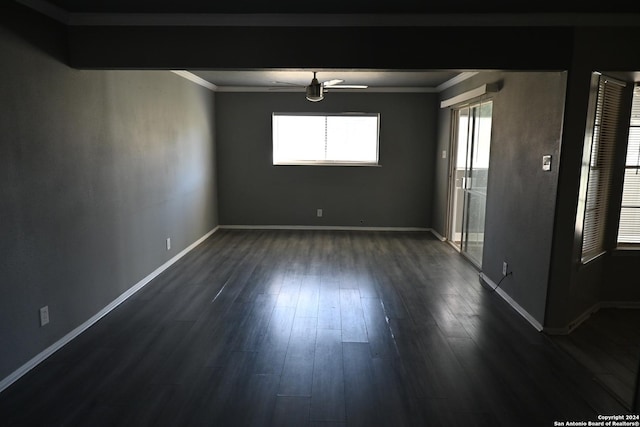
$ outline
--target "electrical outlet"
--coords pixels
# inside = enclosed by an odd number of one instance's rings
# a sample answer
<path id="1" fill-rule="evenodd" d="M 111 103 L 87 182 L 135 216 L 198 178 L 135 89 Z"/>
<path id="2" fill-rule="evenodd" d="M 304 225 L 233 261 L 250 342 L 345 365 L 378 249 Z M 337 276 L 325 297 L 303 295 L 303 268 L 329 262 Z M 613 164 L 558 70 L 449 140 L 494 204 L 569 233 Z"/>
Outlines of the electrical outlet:
<path id="1" fill-rule="evenodd" d="M 507 275 L 508 271 L 508 264 L 505 260 L 503 263 L 502 271 L 502 275 L 505 276 Z"/>
<path id="2" fill-rule="evenodd" d="M 44 326 L 49 323 L 49 315 L 48 306 L 45 306 L 39 309 L 40 319 L 40 326 Z"/>
<path id="3" fill-rule="evenodd" d="M 317 209 L 317 217 L 322 217 L 323 215 L 323 209 Z"/>
<path id="4" fill-rule="evenodd" d="M 171 240 L 170 238 L 166 238 L 166 249 L 167 251 L 171 249 Z"/>

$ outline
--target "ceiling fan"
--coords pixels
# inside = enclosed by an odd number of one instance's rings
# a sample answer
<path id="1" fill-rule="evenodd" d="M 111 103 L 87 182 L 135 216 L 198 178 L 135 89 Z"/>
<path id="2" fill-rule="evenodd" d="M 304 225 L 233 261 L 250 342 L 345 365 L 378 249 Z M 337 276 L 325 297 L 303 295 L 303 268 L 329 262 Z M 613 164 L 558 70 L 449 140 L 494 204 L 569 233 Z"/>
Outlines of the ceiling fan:
<path id="1" fill-rule="evenodd" d="M 277 84 L 285 84 L 291 86 L 299 86 L 305 88 L 306 95 L 306 99 L 313 102 L 317 102 L 324 99 L 324 93 L 329 89 L 365 89 L 369 87 L 366 85 L 343 85 L 344 80 L 340 79 L 334 79 L 321 82 L 316 77 L 317 72 L 313 72 L 313 77 L 309 85 L 303 86 L 286 82 L 273 82 Z"/>

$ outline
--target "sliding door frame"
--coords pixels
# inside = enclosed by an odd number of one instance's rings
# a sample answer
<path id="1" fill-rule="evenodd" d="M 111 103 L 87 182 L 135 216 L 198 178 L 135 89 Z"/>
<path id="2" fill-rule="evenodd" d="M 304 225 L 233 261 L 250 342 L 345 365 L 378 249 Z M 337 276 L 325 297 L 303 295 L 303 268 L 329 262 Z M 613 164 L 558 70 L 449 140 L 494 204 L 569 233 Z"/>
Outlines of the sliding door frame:
<path id="1" fill-rule="evenodd" d="M 480 270 L 483 261 L 475 259 L 465 251 L 465 228 L 468 233 L 468 223 L 466 228 L 464 222 L 468 220 L 468 202 L 467 202 L 469 171 L 473 169 L 473 161 L 470 157 L 474 151 L 474 145 L 478 143 L 476 132 L 474 108 L 480 109 L 483 104 L 492 103 L 492 97 L 481 97 L 451 107 L 449 159 L 448 184 L 448 196 L 446 226 L 446 238 L 449 243 L 475 266 Z M 456 187 L 457 175 L 458 156 L 460 137 L 460 113 L 465 109 L 469 109 L 469 119 L 466 133 L 467 147 L 465 151 L 465 170 L 461 187 Z M 460 230 L 461 235 L 459 246 L 456 242 L 457 223 L 454 217 L 458 215 L 458 203 L 462 203 Z M 462 188 L 463 196 L 459 199 L 456 193 Z"/>

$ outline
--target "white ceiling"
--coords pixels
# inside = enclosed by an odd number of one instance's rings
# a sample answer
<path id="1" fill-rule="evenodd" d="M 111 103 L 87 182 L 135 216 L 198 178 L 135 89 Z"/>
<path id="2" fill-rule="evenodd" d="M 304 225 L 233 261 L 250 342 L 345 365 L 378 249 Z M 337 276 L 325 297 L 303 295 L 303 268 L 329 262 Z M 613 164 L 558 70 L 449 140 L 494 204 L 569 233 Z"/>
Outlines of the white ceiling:
<path id="1" fill-rule="evenodd" d="M 287 90 L 296 91 L 303 90 L 304 86 L 308 85 L 313 77 L 313 71 L 317 71 L 317 77 L 320 82 L 336 79 L 342 80 L 344 85 L 365 85 L 370 86 L 365 91 L 378 92 L 404 91 L 411 92 L 437 92 L 475 73 L 459 70 L 427 70 L 421 71 L 413 70 L 409 71 L 397 70 L 352 70 L 336 69 L 304 70 L 298 69 L 276 70 L 187 70 L 192 74 L 214 85 L 218 91 L 252 91 Z M 345 91 L 349 89 L 338 89 Z"/>

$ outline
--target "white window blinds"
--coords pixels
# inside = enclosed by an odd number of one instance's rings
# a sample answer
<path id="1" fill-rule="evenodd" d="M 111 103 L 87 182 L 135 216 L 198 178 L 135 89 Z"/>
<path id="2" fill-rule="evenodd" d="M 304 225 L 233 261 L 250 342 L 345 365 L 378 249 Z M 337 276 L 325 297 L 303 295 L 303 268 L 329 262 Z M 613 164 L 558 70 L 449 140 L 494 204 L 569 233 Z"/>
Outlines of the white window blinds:
<path id="1" fill-rule="evenodd" d="M 600 75 L 598 86 L 595 112 L 588 165 L 588 176 L 583 225 L 582 248 L 582 260 L 585 262 L 604 252 L 604 244 L 609 197 L 613 173 L 613 162 L 615 154 L 615 144 L 617 133 L 623 84 Z"/>
<path id="2" fill-rule="evenodd" d="M 629 134 L 625 165 L 624 185 L 623 190 L 618 233 L 618 243 L 624 244 L 629 243 L 640 243 L 640 86 L 636 84 L 633 95 Z"/>
<path id="3" fill-rule="evenodd" d="M 378 165 L 379 131 L 379 113 L 273 113 L 272 119 L 273 127 L 273 165 Z"/>

